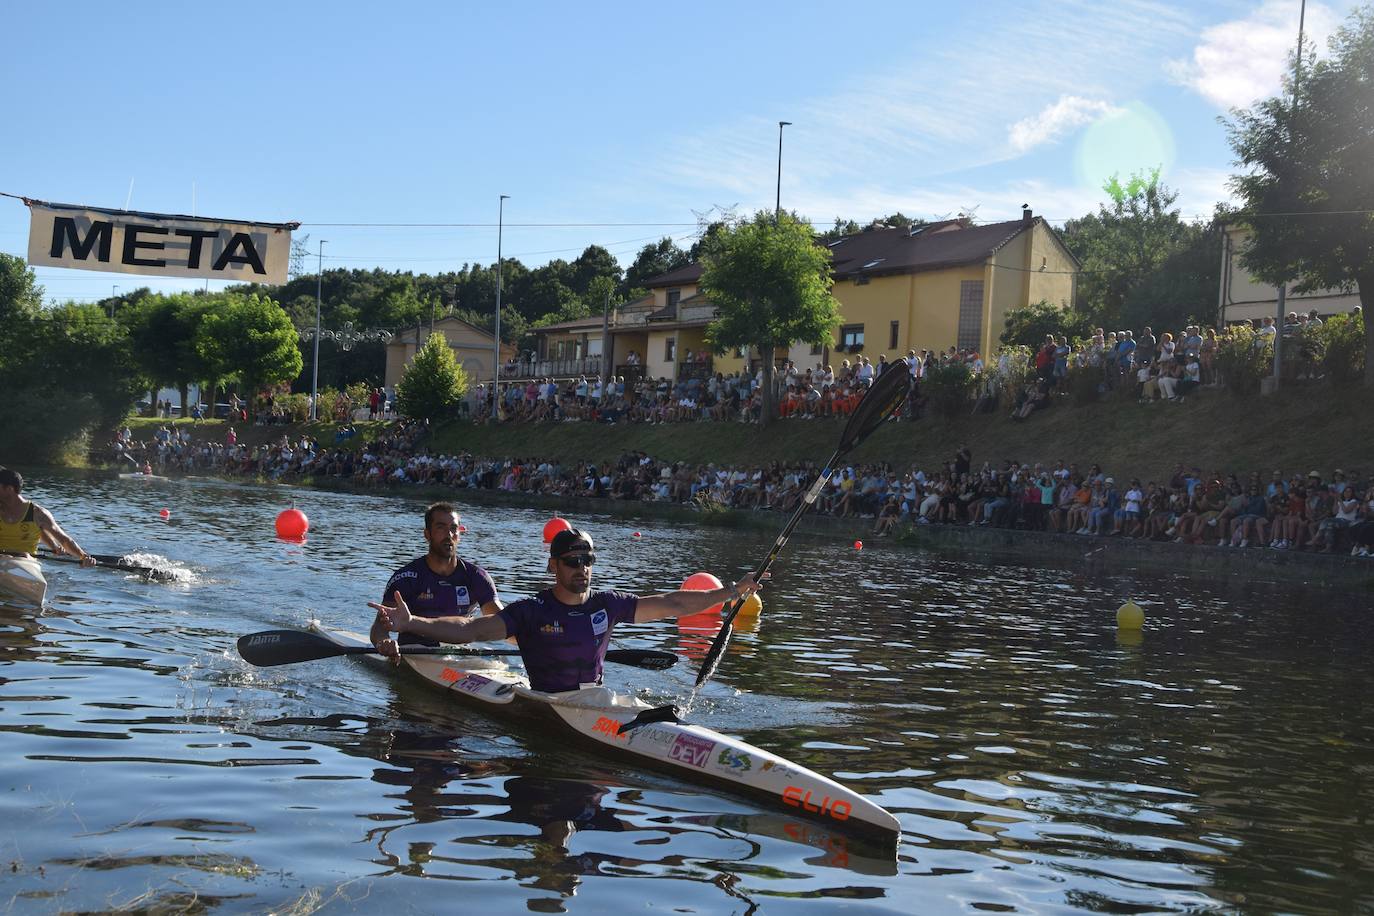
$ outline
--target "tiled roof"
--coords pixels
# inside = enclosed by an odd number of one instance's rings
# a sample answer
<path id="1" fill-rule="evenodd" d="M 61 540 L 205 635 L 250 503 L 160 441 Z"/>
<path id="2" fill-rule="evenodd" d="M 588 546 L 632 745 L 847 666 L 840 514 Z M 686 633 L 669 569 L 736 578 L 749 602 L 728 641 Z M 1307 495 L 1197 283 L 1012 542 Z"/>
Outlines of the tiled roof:
<path id="1" fill-rule="evenodd" d="M 857 276 L 916 272 L 982 262 L 1023 232 L 1042 221 L 1039 216 L 1028 221 L 1021 219 L 978 226 L 966 226 L 958 220 L 949 220 L 916 228 L 875 229 L 843 237 L 826 245 L 832 253 L 835 279 L 845 279 Z M 651 279 L 646 285 L 653 287 L 683 285 L 698 282 L 701 272 L 700 264 L 695 263 Z"/>
<path id="2" fill-rule="evenodd" d="M 534 333 L 553 331 L 575 331 L 601 329 L 603 322 L 603 316 L 598 315 L 555 323 L 531 329 Z"/>

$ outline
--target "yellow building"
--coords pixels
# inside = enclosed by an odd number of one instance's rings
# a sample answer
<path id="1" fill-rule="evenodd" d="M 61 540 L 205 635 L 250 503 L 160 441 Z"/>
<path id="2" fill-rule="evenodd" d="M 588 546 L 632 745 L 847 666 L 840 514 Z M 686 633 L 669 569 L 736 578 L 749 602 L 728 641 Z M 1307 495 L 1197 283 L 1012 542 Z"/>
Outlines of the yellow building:
<path id="1" fill-rule="evenodd" d="M 949 220 L 914 228 L 872 228 L 828 243 L 833 259 L 834 295 L 840 304 L 842 323 L 831 346 L 796 345 L 785 355 L 804 367 L 819 362 L 835 363 L 860 352 L 876 363 L 880 355 L 897 358 L 912 350 L 974 349 L 985 355 L 995 351 L 1009 310 L 1043 300 L 1069 309 L 1073 304 L 1078 262 L 1046 221 L 1025 210 L 1020 220 L 975 226 L 965 219 Z M 630 348 L 638 348 L 649 375 L 677 378 L 685 367 L 698 367 L 702 363 L 704 331 L 714 315 L 714 307 L 699 293 L 700 265 L 692 264 L 650 280 L 651 296 L 619 311 L 611 328 L 613 365 L 622 366 Z M 744 365 L 743 353 L 703 357 L 708 371 L 732 372 Z"/>
<path id="2" fill-rule="evenodd" d="M 434 322 L 434 333 L 443 335 L 473 385 L 491 380 L 493 372 L 493 334 L 455 317 L 447 317 Z M 385 386 L 391 387 L 400 381 L 405 368 L 413 359 L 419 347 L 423 346 L 431 333 L 427 325 L 398 332 L 386 344 Z M 503 360 L 514 360 L 517 352 L 514 346 L 502 345 Z"/>
<path id="3" fill-rule="evenodd" d="M 1219 323 L 1223 325 L 1244 321 L 1256 322 L 1266 317 L 1278 317 L 1278 289 L 1253 277 L 1240 263 L 1251 232 L 1244 226 L 1228 225 L 1223 235 L 1219 298 Z M 1358 293 L 1329 289 L 1297 294 L 1290 289 L 1286 294 L 1284 312 L 1300 312 L 1305 315 L 1315 310 L 1322 316 L 1350 312 L 1361 303 Z"/>

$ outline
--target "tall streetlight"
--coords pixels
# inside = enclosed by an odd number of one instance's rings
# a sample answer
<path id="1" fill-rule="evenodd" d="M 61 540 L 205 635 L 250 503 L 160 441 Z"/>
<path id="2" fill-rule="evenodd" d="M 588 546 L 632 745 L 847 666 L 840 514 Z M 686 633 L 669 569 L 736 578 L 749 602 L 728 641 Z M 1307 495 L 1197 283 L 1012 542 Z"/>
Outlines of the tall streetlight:
<path id="1" fill-rule="evenodd" d="M 1277 392 L 1281 384 L 1282 374 L 1283 336 L 1286 326 L 1286 301 L 1287 287 L 1285 282 L 1279 286 L 1277 291 L 1275 335 L 1274 339 L 1273 392 Z M 1298 128 L 1296 122 L 1298 110 L 1304 36 L 1306 0 L 1301 1 L 1293 86 L 1293 109 L 1292 114 L 1293 126 L 1290 134 Z"/>
<path id="2" fill-rule="evenodd" d="M 318 419 L 318 372 L 321 325 L 322 279 L 322 254 L 323 246 L 327 240 L 319 240 L 317 275 L 317 303 L 313 353 L 311 417 L 312 422 Z"/>
<path id="3" fill-rule="evenodd" d="M 503 216 L 504 200 L 509 199 L 509 195 L 500 195 L 499 199 L 498 222 L 498 249 L 496 301 L 494 331 L 494 376 L 492 392 L 492 404 L 495 409 L 501 364 L 500 355 L 500 330 L 502 287 L 502 248 Z"/>
<path id="4" fill-rule="evenodd" d="M 117 285 L 112 285 L 112 300 L 117 298 L 117 292 L 120 287 Z M 112 301 L 109 308 L 109 317 L 113 319 L 114 302 Z"/>
<path id="5" fill-rule="evenodd" d="M 779 121 L 779 135 L 778 154 L 777 177 L 777 187 L 775 209 L 775 222 L 780 222 L 780 191 L 781 177 L 783 128 L 790 125 L 793 122 Z"/>

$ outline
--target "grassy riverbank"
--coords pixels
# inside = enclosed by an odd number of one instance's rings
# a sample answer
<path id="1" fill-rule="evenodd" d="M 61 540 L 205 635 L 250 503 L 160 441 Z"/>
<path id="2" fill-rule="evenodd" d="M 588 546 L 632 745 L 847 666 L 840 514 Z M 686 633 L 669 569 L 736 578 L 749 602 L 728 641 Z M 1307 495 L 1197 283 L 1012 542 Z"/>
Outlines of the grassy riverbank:
<path id="1" fill-rule="evenodd" d="M 853 454 L 856 461 L 886 460 L 902 468 L 912 463 L 928 469 L 950 458 L 961 443 L 970 445 L 975 461 L 1076 462 L 1083 468 L 1096 461 L 1112 474 L 1155 479 L 1166 477 L 1178 461 L 1217 470 L 1306 472 L 1315 468 L 1326 474 L 1335 468 L 1374 470 L 1374 404 L 1364 390 L 1334 390 L 1320 383 L 1307 387 L 1293 386 L 1273 397 L 1237 398 L 1226 392 L 1205 391 L 1180 405 L 1163 402 L 1145 405 L 1117 399 L 1079 408 L 1063 403 L 1024 422 L 1012 422 L 1005 413 L 889 424 Z M 747 464 L 808 459 L 822 461 L 835 446 L 841 425 L 838 420 L 790 420 L 774 423 L 766 430 L 740 423 L 702 423 L 667 425 L 515 424 L 500 427 L 453 424 L 438 429 L 428 445 L 438 452 L 466 451 L 485 456 L 554 457 L 564 461 L 612 459 L 633 448 L 670 460 Z M 235 426 L 241 442 L 253 444 L 307 432 L 332 445 L 336 424 L 320 423 L 281 427 Z M 178 422 L 192 425 L 192 437 L 223 441 L 224 421 Z M 380 434 L 381 424 L 359 423 L 359 435 L 348 442 L 356 447 Z M 146 438 L 163 422 L 144 418 L 130 421 L 138 438 Z"/>

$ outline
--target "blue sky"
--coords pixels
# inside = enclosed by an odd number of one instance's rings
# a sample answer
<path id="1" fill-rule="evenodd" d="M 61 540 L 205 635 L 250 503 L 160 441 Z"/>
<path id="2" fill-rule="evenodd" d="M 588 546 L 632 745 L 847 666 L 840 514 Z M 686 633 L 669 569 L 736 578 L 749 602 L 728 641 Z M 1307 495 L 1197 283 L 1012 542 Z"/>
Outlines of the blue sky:
<path id="1" fill-rule="evenodd" d="M 1024 202 L 1055 223 L 1093 210 L 1105 178 L 1161 164 L 1185 214 L 1206 215 L 1225 194 L 1232 159 L 1218 115 L 1278 90 L 1284 58 L 1295 43 L 1299 0 L 1193 3 L 1069 0 L 941 4 L 920 2 L 794 3 L 700 2 L 691 5 L 522 3 L 471 5 L 452 3 L 22 4 L 6 13 L 9 38 L 0 64 L 11 129 L 0 149 L 0 191 L 69 203 L 251 220 L 300 220 L 313 242 L 327 238 L 325 266 L 437 271 L 496 258 L 497 195 L 508 194 L 502 250 L 533 266 L 601 243 L 626 265 L 643 244 L 668 234 L 689 245 L 698 215 L 722 206 L 745 213 L 774 204 L 779 119 L 784 121 L 782 204 L 826 225 L 838 215 L 861 221 L 894 210 L 930 218 L 971 211 L 980 221 L 1014 218 Z M 94 299 L 147 283 L 145 278 L 40 267 L 49 298 Z M 0 250 L 22 255 L 27 246 L 28 212 L 19 202 L 0 197 Z M 1321 47 L 1353 2 L 1308 3 L 1307 36 Z M 326 223 L 472 223 L 467 227 L 330 226 Z"/>

